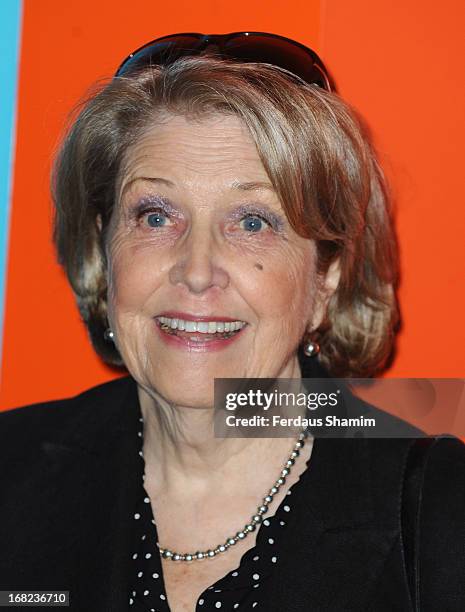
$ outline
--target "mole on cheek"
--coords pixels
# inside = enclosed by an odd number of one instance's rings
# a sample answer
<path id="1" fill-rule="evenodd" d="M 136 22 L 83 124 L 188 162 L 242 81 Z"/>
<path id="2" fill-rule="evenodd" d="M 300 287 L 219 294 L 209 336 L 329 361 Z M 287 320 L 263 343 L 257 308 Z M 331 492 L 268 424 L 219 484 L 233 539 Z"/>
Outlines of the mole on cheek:
<path id="1" fill-rule="evenodd" d="M 255 268 L 259 270 L 263 270 L 263 265 L 259 263 L 255 263 L 254 266 Z"/>

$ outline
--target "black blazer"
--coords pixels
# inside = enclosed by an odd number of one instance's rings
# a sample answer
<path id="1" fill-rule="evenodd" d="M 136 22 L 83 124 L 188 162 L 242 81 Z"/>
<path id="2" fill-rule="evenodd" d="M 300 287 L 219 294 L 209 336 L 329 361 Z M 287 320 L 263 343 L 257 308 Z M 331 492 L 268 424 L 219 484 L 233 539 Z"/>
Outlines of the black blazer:
<path id="1" fill-rule="evenodd" d="M 70 610 L 82 612 L 121 612 L 129 610 L 128 592 L 132 575 L 132 516 L 139 485 L 136 479 L 139 444 L 137 386 L 132 378 L 126 377 L 91 389 L 74 398 L 34 405 L 0 414 L 0 590 L 70 590 Z M 289 527 L 275 580 L 261 608 L 269 612 L 343 612 L 347 611 L 402 612 L 410 610 L 400 534 L 400 511 L 403 468 L 411 439 L 315 439 L 304 505 L 294 509 L 295 519 Z M 426 475 L 421 515 L 421 611 L 463 612 L 465 608 L 465 446 L 459 440 L 443 438 L 433 448 Z"/>

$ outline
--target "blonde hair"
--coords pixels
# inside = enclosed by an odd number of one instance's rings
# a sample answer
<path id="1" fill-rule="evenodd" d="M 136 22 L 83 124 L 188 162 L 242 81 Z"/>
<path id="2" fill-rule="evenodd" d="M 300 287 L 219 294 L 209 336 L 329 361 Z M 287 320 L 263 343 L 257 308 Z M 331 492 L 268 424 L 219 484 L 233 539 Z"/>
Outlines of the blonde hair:
<path id="1" fill-rule="evenodd" d="M 398 313 L 395 292 L 398 274 L 397 251 L 384 180 L 366 131 L 354 112 L 335 94 L 305 83 L 284 70 L 265 64 L 244 64 L 207 56 L 183 58 L 168 66 L 145 68 L 129 76 L 112 79 L 86 101 L 65 137 L 55 163 L 52 188 L 55 210 L 54 238 L 59 261 L 65 269 L 96 350 L 107 363 L 122 365 L 121 359 L 114 345 L 103 340 L 107 326 L 105 236 L 117 196 L 117 187 L 126 152 L 164 112 L 194 117 L 210 113 L 236 114 L 247 126 L 255 142 L 262 162 L 277 193 L 291 225 L 298 234 L 316 241 L 318 256 L 318 271 L 322 276 L 334 260 L 339 259 L 341 270 L 339 287 L 330 300 L 324 320 L 312 336 L 321 346 L 319 359 L 332 376 L 370 376 L 381 370 L 391 354 Z M 103 222 L 103 232 L 96 227 L 98 214 Z"/>

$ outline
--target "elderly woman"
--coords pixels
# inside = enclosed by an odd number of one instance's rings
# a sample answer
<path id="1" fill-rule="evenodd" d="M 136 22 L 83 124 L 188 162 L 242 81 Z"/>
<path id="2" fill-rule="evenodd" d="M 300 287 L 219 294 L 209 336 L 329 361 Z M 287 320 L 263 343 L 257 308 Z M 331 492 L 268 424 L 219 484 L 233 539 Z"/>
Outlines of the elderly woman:
<path id="1" fill-rule="evenodd" d="M 55 243 L 95 349 L 106 362 L 124 366 L 130 374 L 70 399 L 15 410 L 1 416 L 2 468 L 0 589 L 69 591 L 70 608 L 80 612 L 138 610 L 185 612 L 209 610 L 323 611 L 464 610 L 464 446 L 456 439 L 444 438 L 410 449 L 419 431 L 411 427 L 409 439 L 319 439 L 307 431 L 296 438 L 215 438 L 213 408 L 214 379 L 286 378 L 371 376 L 382 369 L 390 355 L 396 321 L 396 252 L 383 179 L 371 147 L 356 116 L 332 90 L 330 80 L 316 55 L 297 43 L 273 35 L 235 35 L 211 37 L 178 35 L 154 41 L 129 57 L 113 79 L 88 100 L 70 128 L 54 167 Z M 421 513 L 415 504 L 422 495 Z"/>

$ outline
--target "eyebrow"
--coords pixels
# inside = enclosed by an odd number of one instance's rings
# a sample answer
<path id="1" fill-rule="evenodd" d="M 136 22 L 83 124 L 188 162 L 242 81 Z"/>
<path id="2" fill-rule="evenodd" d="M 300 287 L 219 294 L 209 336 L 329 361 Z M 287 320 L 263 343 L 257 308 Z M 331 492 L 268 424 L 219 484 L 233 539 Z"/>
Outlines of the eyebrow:
<path id="1" fill-rule="evenodd" d="M 259 191 L 266 190 L 274 192 L 275 191 L 271 183 L 264 181 L 252 182 L 245 182 L 233 181 L 230 186 L 231 189 L 242 191 Z M 176 187 L 175 183 L 167 179 L 159 177 L 135 177 L 126 184 L 123 189 L 122 194 L 124 194 L 129 187 L 135 182 L 140 180 L 163 185 L 172 188 Z"/>
<path id="2" fill-rule="evenodd" d="M 241 191 L 252 191 L 269 190 L 274 192 L 274 189 L 271 183 L 263 181 L 255 182 L 246 182 L 242 183 L 237 181 L 235 181 L 231 184 L 231 188 L 240 190 Z"/>
<path id="3" fill-rule="evenodd" d="M 122 196 L 136 181 L 144 181 L 151 182 L 155 184 L 162 184 L 166 186 L 171 188 L 175 187 L 175 184 L 167 179 L 159 177 L 148 177 L 143 176 L 139 177 L 136 177 L 127 182 L 124 186 L 122 190 Z"/>

